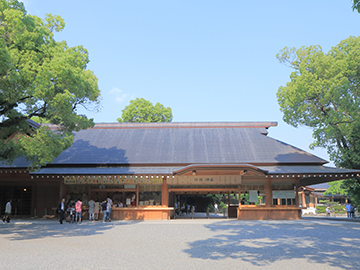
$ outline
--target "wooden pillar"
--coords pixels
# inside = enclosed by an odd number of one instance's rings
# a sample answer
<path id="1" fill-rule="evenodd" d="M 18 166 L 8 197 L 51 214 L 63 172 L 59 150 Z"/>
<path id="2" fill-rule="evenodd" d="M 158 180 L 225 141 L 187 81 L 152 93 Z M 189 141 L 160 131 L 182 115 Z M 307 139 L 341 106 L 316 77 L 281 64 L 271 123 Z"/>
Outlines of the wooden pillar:
<path id="1" fill-rule="evenodd" d="M 299 189 L 299 179 L 295 179 L 295 191 L 296 189 L 295 194 L 296 192 L 295 197 L 295 202 L 296 206 L 299 206 L 299 191 L 298 193 Z"/>
<path id="2" fill-rule="evenodd" d="M 162 196 L 162 200 L 161 204 L 164 206 L 168 207 L 169 202 L 168 185 L 166 180 L 166 176 L 164 176 L 163 179 L 162 187 L 162 191 L 161 196 Z"/>
<path id="3" fill-rule="evenodd" d="M 265 190 L 266 202 L 266 206 L 272 206 L 272 186 L 271 179 L 268 179 L 265 186 Z"/>
<path id="4" fill-rule="evenodd" d="M 306 205 L 305 196 L 304 189 L 302 192 L 302 206 L 304 207 L 308 207 Z"/>
<path id="5" fill-rule="evenodd" d="M 241 204 L 241 186 L 239 183 L 238 187 L 239 201 L 239 207 Z"/>
<path id="6" fill-rule="evenodd" d="M 36 211 L 34 210 L 36 206 L 36 190 L 37 186 L 36 183 L 33 183 L 32 186 L 32 191 L 31 206 L 31 210 L 32 216 L 36 217 L 35 216 L 36 214 Z"/>
<path id="7" fill-rule="evenodd" d="M 239 201 L 239 205 L 237 209 L 237 219 L 241 219 L 241 209 L 240 211 L 241 203 L 241 184 L 239 184 L 238 187 Z"/>
<path id="8" fill-rule="evenodd" d="M 66 196 L 67 191 L 67 187 L 64 182 L 64 178 L 62 177 L 60 177 L 60 192 L 59 197 L 60 195 L 59 201 L 63 198 L 67 197 Z"/>
<path id="9" fill-rule="evenodd" d="M 139 184 L 136 184 L 136 207 L 138 207 L 139 203 Z"/>

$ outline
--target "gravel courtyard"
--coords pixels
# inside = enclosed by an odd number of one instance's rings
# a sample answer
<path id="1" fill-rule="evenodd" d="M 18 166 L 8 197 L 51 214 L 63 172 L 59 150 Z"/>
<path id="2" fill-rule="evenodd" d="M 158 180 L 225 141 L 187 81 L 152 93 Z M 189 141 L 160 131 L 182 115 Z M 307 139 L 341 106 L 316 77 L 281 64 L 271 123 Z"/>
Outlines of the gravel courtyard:
<path id="1" fill-rule="evenodd" d="M 291 269 L 360 269 L 360 223 L 321 220 L 279 221 L 251 221 L 195 219 L 195 220 L 146 221 L 117 221 L 105 224 L 86 221 L 81 224 L 63 224 L 50 220 L 31 220 L 16 221 L 10 224 L 0 224 L 0 247 L 1 269 L 151 269 Z"/>

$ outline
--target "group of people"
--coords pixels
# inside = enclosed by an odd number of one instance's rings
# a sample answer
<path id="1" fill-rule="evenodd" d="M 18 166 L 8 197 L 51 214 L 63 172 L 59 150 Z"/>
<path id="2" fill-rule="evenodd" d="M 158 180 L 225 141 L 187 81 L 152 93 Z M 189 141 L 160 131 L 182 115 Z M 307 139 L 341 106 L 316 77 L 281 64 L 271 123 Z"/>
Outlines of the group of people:
<path id="1" fill-rule="evenodd" d="M 103 223 L 111 222 L 111 211 L 113 206 L 120 207 L 131 206 L 135 206 L 136 201 L 135 193 L 132 197 L 128 197 L 125 205 L 120 201 L 113 205 L 113 201 L 109 196 L 104 200 L 100 203 L 96 198 L 95 202 L 92 198 L 87 202 L 88 206 L 89 220 L 98 220 L 100 211 L 101 210 L 103 214 Z M 68 217 L 68 221 L 81 224 L 82 220 L 82 208 L 83 204 L 81 199 L 78 199 L 74 202 L 69 201 L 68 203 L 65 203 L 65 199 L 62 199 L 58 205 L 57 210 L 58 215 L 59 213 L 59 221 L 62 225 L 65 218 L 65 214 L 69 213 Z"/>
<path id="2" fill-rule="evenodd" d="M 65 219 L 65 214 L 68 213 L 67 221 L 71 223 L 77 223 L 81 224 L 82 220 L 82 212 L 83 204 L 81 199 L 77 199 L 75 202 L 71 202 L 65 203 L 65 199 L 63 198 L 58 205 L 57 210 L 59 217 L 59 221 L 61 225 Z M 90 199 L 88 202 L 88 207 L 89 219 L 94 221 L 99 219 L 100 207 L 101 207 L 103 214 L 103 221 L 105 222 L 106 220 L 111 221 L 111 213 L 112 201 L 109 197 L 101 203 L 97 200 Z M 104 206 L 104 202 L 106 202 L 105 204 Z"/>
<path id="3" fill-rule="evenodd" d="M 346 209 L 348 219 L 349 218 L 355 218 L 355 209 L 354 205 L 351 204 L 351 202 L 347 202 L 345 209 Z M 335 214 L 335 209 L 330 208 L 330 206 L 328 206 L 328 208 L 327 206 L 325 210 L 326 212 L 326 216 L 329 217 L 331 216 L 331 213 Z"/>
<path id="4" fill-rule="evenodd" d="M 66 203 L 64 198 L 63 198 L 58 205 L 57 210 L 58 215 L 59 213 L 59 220 L 60 224 L 63 224 L 63 220 L 65 219 L 65 214 L 69 212 L 68 221 L 71 223 L 77 223 L 81 224 L 82 220 L 82 204 L 83 204 L 81 199 L 77 199 L 76 202 L 70 202 Z"/>
<path id="5" fill-rule="evenodd" d="M 106 223 L 106 221 L 111 222 L 111 213 L 113 202 L 111 198 L 109 196 L 108 198 L 104 200 L 101 204 L 101 206 L 103 214 L 103 223 Z"/>
<path id="6" fill-rule="evenodd" d="M 188 215 L 191 213 L 189 212 L 194 213 L 195 211 L 195 207 L 194 205 L 190 206 L 189 204 L 187 205 L 186 206 L 184 202 L 180 207 L 180 202 L 176 203 L 175 201 L 174 210 L 175 208 L 175 213 L 176 215 L 180 215 L 184 214 Z"/>
<path id="7" fill-rule="evenodd" d="M 347 217 L 350 218 L 355 218 L 355 209 L 354 205 L 351 204 L 351 202 L 348 202 L 346 205 Z"/>

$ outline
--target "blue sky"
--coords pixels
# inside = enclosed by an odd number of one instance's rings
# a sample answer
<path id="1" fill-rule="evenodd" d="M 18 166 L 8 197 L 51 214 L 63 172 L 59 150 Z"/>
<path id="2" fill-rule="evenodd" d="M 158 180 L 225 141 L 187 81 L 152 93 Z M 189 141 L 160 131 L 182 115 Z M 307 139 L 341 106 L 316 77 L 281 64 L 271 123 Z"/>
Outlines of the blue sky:
<path id="1" fill-rule="evenodd" d="M 97 122 L 115 122 L 121 114 L 121 110 L 134 98 L 144 98 L 154 103 L 159 102 L 172 109 L 175 122 L 252 121 L 278 121 L 278 127 L 269 128 L 269 136 L 291 144 L 325 159 L 329 160 L 325 150 L 319 149 L 312 151 L 307 147 L 313 141 L 311 129 L 305 127 L 293 128 L 282 121 L 282 114 L 277 103 L 276 94 L 278 88 L 288 82 L 291 69 L 279 63 L 275 55 L 285 46 L 298 48 L 302 46 L 320 45 L 325 52 L 345 38 L 359 35 L 360 14 L 351 11 L 351 1 L 222 1 L 204 0 L 160 1 L 154 0 L 134 1 L 104 1 L 78 0 L 72 1 L 24 0 L 28 13 L 44 18 L 46 12 L 61 16 L 65 21 L 65 29 L 54 36 L 57 41 L 66 40 L 69 46 L 82 45 L 89 50 L 90 60 L 88 68 L 94 72 L 98 78 L 102 97 L 101 112 L 80 111 Z"/>

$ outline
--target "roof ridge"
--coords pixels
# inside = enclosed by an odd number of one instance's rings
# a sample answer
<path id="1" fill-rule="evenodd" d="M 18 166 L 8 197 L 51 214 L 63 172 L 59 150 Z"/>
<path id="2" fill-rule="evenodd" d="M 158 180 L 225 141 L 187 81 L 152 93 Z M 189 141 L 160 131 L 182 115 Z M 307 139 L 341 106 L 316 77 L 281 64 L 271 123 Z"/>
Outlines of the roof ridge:
<path id="1" fill-rule="evenodd" d="M 250 122 L 173 122 L 167 123 L 169 122 L 135 123 L 95 123 L 93 129 L 110 129 L 137 128 L 264 128 L 275 127 L 278 123 L 274 121 L 264 122 L 254 122 L 248 121 Z"/>

